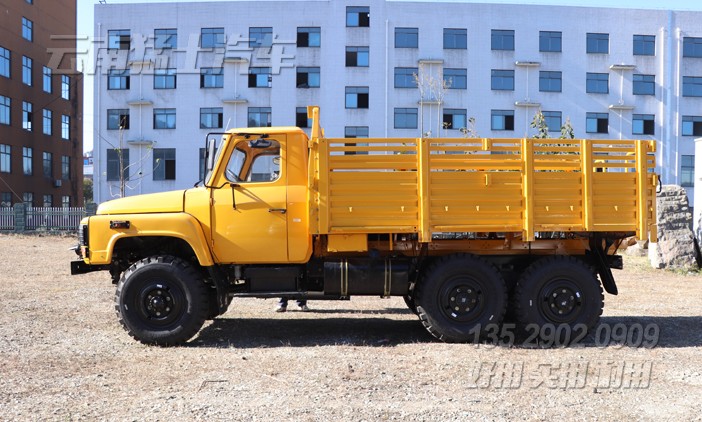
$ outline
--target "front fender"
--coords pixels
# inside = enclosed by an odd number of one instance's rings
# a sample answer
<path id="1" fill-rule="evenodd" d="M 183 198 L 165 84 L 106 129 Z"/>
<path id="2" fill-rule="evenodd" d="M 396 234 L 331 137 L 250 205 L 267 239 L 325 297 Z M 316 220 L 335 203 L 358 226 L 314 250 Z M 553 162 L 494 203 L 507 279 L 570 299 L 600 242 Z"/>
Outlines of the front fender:
<path id="1" fill-rule="evenodd" d="M 172 237 L 182 239 L 191 246 L 201 266 L 210 266 L 214 264 L 211 252 L 199 221 L 189 214 L 185 213 L 157 213 L 149 214 L 97 215 L 89 218 L 89 243 L 88 255 L 84 261 L 89 265 L 104 265 L 112 262 L 114 247 L 118 240 L 125 238 L 153 236 Z M 111 228 L 111 222 L 128 222 L 128 228 Z"/>

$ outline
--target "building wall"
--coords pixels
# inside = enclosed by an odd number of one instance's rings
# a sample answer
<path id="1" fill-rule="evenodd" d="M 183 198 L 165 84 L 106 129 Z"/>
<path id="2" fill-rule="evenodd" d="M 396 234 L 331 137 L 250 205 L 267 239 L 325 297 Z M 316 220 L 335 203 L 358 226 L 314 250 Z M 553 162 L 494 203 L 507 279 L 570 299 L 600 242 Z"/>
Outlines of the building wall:
<path id="1" fill-rule="evenodd" d="M 11 146 L 11 172 L 0 172 L 0 191 L 9 201 L 3 201 L 4 207 L 22 201 L 26 193 L 32 193 L 32 206 L 45 206 L 44 195 L 51 195 L 51 206 L 78 206 L 83 204 L 82 184 L 82 75 L 76 73 L 69 55 L 56 63 L 52 61 L 52 51 L 75 49 L 76 19 L 76 0 L 65 0 L 39 1 L 13 0 L 4 2 L 0 8 L 0 46 L 10 51 L 11 65 L 9 78 L 0 76 L 0 95 L 10 98 L 10 125 L 0 124 L 0 144 Z M 32 103 L 32 131 L 23 129 L 23 102 Z M 23 55 L 32 60 L 32 86 L 23 83 Z M 32 175 L 25 175 L 23 166 L 23 148 L 32 148 Z M 43 133 L 43 109 L 52 111 L 51 136 Z M 45 176 L 43 169 L 43 152 L 52 153 L 51 177 Z M 32 21 L 32 42 L 22 37 L 23 24 L 22 17 Z M 68 73 L 70 78 L 69 100 L 62 98 L 62 74 Z M 51 92 L 45 92 L 43 81 L 43 66 L 51 68 Z M 69 117 L 69 139 L 62 139 L 62 119 L 64 115 Z M 70 173 L 64 178 L 62 174 L 62 157 L 70 157 Z M 64 36 L 59 41 L 53 35 Z"/>
<path id="2" fill-rule="evenodd" d="M 693 136 L 681 136 L 681 116 L 702 116 L 702 97 L 681 96 L 682 76 L 702 76 L 702 58 L 682 58 L 682 37 L 702 37 L 699 12 L 491 4 L 431 3 L 376 0 L 309 1 L 277 1 L 156 4 L 118 4 L 96 5 L 96 36 L 107 40 L 108 30 L 129 29 L 135 47 L 146 37 L 146 49 L 136 48 L 129 56 L 133 62 L 130 90 L 107 90 L 107 65 L 127 67 L 116 55 L 103 50 L 101 74 L 95 81 L 96 129 L 95 178 L 97 203 L 120 195 L 118 183 L 105 181 L 107 150 L 121 144 L 130 151 L 130 175 L 126 195 L 189 187 L 198 179 L 199 153 L 208 130 L 199 128 L 200 107 L 223 107 L 223 128 L 246 127 L 248 107 L 272 107 L 272 125 L 295 125 L 295 107 L 320 105 L 326 136 L 343 137 L 347 126 L 368 127 L 370 137 L 419 137 L 422 130 L 436 136 L 462 136 L 458 128 L 443 130 L 438 125 L 437 105 L 419 105 L 418 89 L 394 88 L 395 67 L 417 68 L 422 61 L 428 73 L 436 77 L 442 68 L 462 68 L 467 70 L 467 89 L 448 89 L 442 108 L 467 109 L 467 117 L 474 117 L 480 137 L 524 137 L 535 133 L 529 125 L 538 107 L 514 104 L 535 104 L 545 111 L 561 111 L 563 122 L 569 117 L 577 138 L 657 139 L 659 170 L 665 183 L 682 183 L 683 156 L 694 155 Z M 248 57 L 249 63 L 224 62 L 224 88 L 201 89 L 199 70 L 192 65 L 202 28 L 222 27 L 229 40 L 248 37 L 250 27 L 272 27 L 276 38 L 273 49 L 247 49 L 229 44 L 219 57 Z M 153 89 L 153 77 L 148 71 L 136 76 L 146 58 L 154 63 L 150 69 L 164 63 L 164 55 L 178 71 L 176 89 Z M 153 181 L 153 148 L 176 148 L 176 180 Z M 177 28 L 178 49 L 157 55 L 147 42 L 157 28 Z M 248 66 L 268 66 L 270 62 L 283 64 L 280 72 L 272 75 L 270 88 L 248 88 Z M 394 108 L 419 108 L 423 117 L 415 130 L 394 128 Z M 345 109 L 345 87 L 369 87 L 369 109 Z M 320 66 L 320 88 L 297 88 L 295 67 Z M 295 47 L 298 27 L 321 27 L 321 48 Z M 153 108 L 176 107 L 176 129 L 153 129 Z M 108 109 L 129 108 L 130 128 L 124 131 L 106 130 Z M 370 27 L 350 27 L 346 24 L 347 6 L 370 6 Z M 369 67 L 346 67 L 345 62 L 346 47 L 369 46 Z M 492 30 L 514 30 L 514 51 L 493 51 L 490 46 Z M 608 54 L 586 54 L 586 33 L 609 33 Z M 562 92 L 540 92 L 539 71 L 562 71 Z M 467 29 L 467 49 L 444 49 L 444 28 Z M 539 52 L 539 31 L 562 32 L 562 52 Z M 418 28 L 418 48 L 395 48 L 395 29 L 405 27 Z M 633 114 L 655 114 L 654 135 L 633 135 L 632 129 Z M 634 74 L 655 75 L 655 95 L 633 95 L 632 88 Z M 655 35 L 655 56 L 633 55 L 633 35 Z M 491 130 L 492 109 L 514 111 L 514 130 Z M 514 70 L 514 90 L 491 90 L 492 70 Z M 603 94 L 586 93 L 587 72 L 609 74 L 608 92 Z M 586 133 L 586 113 L 608 113 L 607 133 Z M 217 52 L 198 51 L 198 67 L 217 60 Z M 611 69 L 611 65 L 632 65 L 623 70 Z M 536 62 L 532 67 L 515 63 Z"/>

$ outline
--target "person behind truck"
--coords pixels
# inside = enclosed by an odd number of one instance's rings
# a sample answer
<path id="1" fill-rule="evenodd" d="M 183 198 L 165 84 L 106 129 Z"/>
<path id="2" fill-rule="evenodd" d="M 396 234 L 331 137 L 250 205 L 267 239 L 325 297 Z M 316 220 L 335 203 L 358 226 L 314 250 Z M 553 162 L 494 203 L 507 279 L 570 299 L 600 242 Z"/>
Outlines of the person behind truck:
<path id="1" fill-rule="evenodd" d="M 275 312 L 286 312 L 288 303 L 288 297 L 281 297 L 275 309 Z M 296 302 L 299 310 L 305 312 L 310 310 L 307 305 L 307 301 L 303 299 L 298 299 Z"/>

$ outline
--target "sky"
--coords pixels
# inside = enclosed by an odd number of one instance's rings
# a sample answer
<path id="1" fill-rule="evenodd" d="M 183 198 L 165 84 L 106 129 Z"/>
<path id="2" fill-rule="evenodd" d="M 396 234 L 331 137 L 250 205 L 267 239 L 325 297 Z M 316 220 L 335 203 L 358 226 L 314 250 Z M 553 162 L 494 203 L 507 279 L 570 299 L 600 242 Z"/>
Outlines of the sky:
<path id="1" fill-rule="evenodd" d="M 539 0 L 519 1 L 515 0 L 440 0 L 445 1 L 467 3 L 493 3 L 576 6 L 624 8 L 702 11 L 702 0 L 667 0 L 663 2 L 657 0 Z M 78 26 L 77 31 L 79 36 L 92 36 L 94 31 L 94 24 L 93 15 L 94 5 L 100 2 L 112 4 L 117 3 L 142 3 L 148 1 L 120 0 L 77 0 L 77 7 L 78 11 L 77 20 Z M 84 85 L 84 120 L 84 151 L 91 151 L 93 147 L 93 77 L 85 74 Z M 165 2 L 196 2 L 205 0 L 149 0 L 150 3 Z M 430 2 L 434 0 L 404 0 L 408 1 L 424 1 Z M 207 1 L 230 1 L 228 0 L 206 0 Z"/>

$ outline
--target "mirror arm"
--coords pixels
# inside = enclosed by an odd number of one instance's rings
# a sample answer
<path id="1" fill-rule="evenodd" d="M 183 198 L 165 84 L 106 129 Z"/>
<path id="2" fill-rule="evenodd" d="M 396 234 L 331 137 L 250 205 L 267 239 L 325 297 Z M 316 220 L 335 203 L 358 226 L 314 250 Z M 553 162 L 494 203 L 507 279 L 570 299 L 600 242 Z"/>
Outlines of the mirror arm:
<path id="1" fill-rule="evenodd" d="M 232 194 L 232 206 L 235 211 L 237 209 L 236 204 L 235 196 L 236 188 L 239 187 L 240 187 L 240 185 L 235 183 L 230 183 Z"/>

